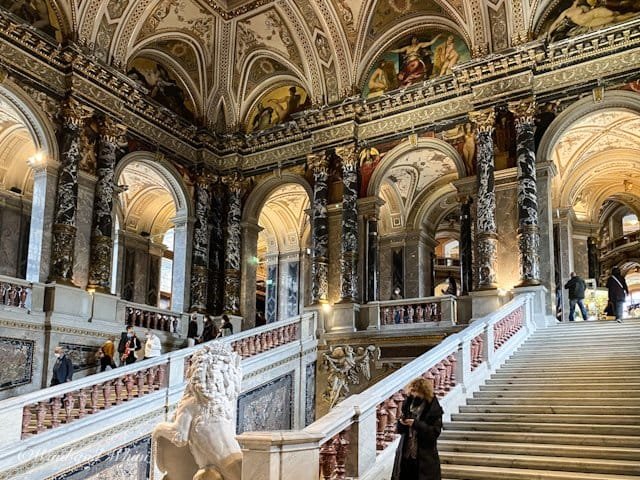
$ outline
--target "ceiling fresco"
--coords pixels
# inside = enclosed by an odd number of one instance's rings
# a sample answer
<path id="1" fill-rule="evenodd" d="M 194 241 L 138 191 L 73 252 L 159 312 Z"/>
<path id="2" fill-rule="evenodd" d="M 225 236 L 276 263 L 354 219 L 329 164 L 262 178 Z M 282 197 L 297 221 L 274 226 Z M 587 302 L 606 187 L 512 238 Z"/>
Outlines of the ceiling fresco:
<path id="1" fill-rule="evenodd" d="M 248 133 L 265 129 L 289 120 L 293 114 L 309 107 L 309 98 L 305 90 L 298 86 L 282 86 L 271 91 L 262 96 L 249 114 L 246 129 Z"/>
<path id="2" fill-rule="evenodd" d="M 301 238 L 310 225 L 306 211 L 310 205 L 307 193 L 302 186 L 295 184 L 288 184 L 279 188 L 268 197 L 260 213 L 258 224 L 265 229 L 260 232 L 260 239 L 267 253 L 278 253 L 299 251 Z"/>
<path id="3" fill-rule="evenodd" d="M 28 159 L 36 153 L 36 146 L 26 126 L 17 113 L 7 102 L 0 98 L 0 189 L 6 190 L 13 189 L 18 189 L 26 195 L 31 195 L 33 186 L 33 178 L 31 170 L 28 165 Z"/>
<path id="4" fill-rule="evenodd" d="M 50 0 L 0 0 L 0 7 L 60 41 L 71 37 L 102 61 L 126 72 L 141 57 L 156 62 L 155 73 L 141 74 L 151 91 L 163 88 L 170 91 L 156 99 L 175 112 L 210 127 L 227 131 L 247 122 L 247 112 L 256 107 L 256 98 L 285 84 L 303 86 L 310 103 L 317 108 L 357 93 L 372 97 L 445 74 L 453 68 L 470 60 L 472 55 L 483 55 L 518 45 L 522 40 L 540 35 L 553 39 L 562 38 L 631 18 L 640 13 L 640 0 L 597 0 L 433 0 L 263 0 L 230 2 L 210 0 Z"/>

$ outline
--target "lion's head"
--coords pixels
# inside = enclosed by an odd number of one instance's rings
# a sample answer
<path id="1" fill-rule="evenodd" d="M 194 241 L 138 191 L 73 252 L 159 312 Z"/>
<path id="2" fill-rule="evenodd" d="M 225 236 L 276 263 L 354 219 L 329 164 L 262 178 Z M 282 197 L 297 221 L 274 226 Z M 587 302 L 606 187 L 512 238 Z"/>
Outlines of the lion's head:
<path id="1" fill-rule="evenodd" d="M 202 406 L 206 408 L 208 417 L 222 418 L 232 421 L 235 415 L 236 401 L 240 392 L 242 375 L 241 371 L 240 358 L 229 345 L 218 342 L 214 342 L 199 349 L 191 358 L 191 363 L 187 373 L 188 379 L 187 391 L 193 395 Z"/>

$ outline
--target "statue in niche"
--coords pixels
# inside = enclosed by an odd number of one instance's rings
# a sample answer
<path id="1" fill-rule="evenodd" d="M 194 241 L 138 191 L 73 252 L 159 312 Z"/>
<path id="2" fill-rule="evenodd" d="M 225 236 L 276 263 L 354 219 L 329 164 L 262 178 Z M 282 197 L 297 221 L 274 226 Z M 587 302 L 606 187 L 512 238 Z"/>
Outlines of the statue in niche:
<path id="1" fill-rule="evenodd" d="M 240 357 L 227 345 L 215 342 L 197 351 L 191 358 L 187 376 L 187 386 L 175 412 L 173 421 L 160 423 L 153 431 L 153 440 L 156 451 L 156 466 L 165 474 L 162 480 L 241 480 L 242 466 L 242 453 L 236 438 L 235 420 L 237 400 L 241 386 L 241 375 Z"/>
<path id="2" fill-rule="evenodd" d="M 336 404 L 346 398 L 350 392 L 349 385 L 358 385 L 363 377 L 367 381 L 371 379 L 371 362 L 380 360 L 380 350 L 377 346 L 370 345 L 366 347 L 360 346 L 354 348 L 347 345 L 331 347 L 328 353 L 323 353 L 324 361 L 324 367 L 328 372 L 327 383 L 327 387 L 323 395 L 324 400 L 329 404 L 329 408 L 333 408 Z"/>

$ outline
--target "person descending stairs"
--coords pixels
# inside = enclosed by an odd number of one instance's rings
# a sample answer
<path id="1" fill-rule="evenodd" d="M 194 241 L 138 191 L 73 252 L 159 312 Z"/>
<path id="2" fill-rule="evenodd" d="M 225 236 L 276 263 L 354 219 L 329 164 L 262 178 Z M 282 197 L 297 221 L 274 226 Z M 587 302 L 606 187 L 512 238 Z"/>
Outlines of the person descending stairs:
<path id="1" fill-rule="evenodd" d="M 611 322 L 581 322 L 573 324 L 559 324 L 537 332 L 489 379 L 445 425 L 439 443 L 443 479 L 492 480 L 609 480 L 640 479 L 640 347 L 640 320 L 631 320 L 622 324 Z"/>

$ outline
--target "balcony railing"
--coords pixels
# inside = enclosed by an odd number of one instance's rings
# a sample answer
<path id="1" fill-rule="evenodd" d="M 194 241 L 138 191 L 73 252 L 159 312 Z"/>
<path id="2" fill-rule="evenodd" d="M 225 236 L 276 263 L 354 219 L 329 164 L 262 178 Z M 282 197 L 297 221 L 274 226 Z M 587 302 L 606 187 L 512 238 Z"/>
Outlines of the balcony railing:
<path id="1" fill-rule="evenodd" d="M 617 238 L 610 242 L 600 249 L 601 255 L 605 255 L 614 251 L 620 249 L 631 246 L 636 247 L 640 239 L 640 230 L 632 233 L 624 235 L 621 237 Z"/>
<path id="2" fill-rule="evenodd" d="M 374 472 L 393 462 L 397 441 L 396 422 L 406 397 L 403 389 L 412 379 L 421 376 L 431 381 L 445 411 L 452 412 L 467 399 L 491 374 L 534 330 L 532 294 L 522 294 L 495 312 L 475 322 L 464 330 L 447 338 L 440 344 L 364 392 L 347 398 L 322 418 L 298 432 L 248 432 L 237 437 L 243 448 L 243 473 L 270 480 L 306 480 L 356 478 L 375 478 Z M 287 462 L 288 452 L 296 452 L 297 461 L 303 461 L 310 468 L 300 469 L 267 470 L 269 465 L 279 465 Z"/>
<path id="3" fill-rule="evenodd" d="M 439 257 L 435 259 L 435 266 L 438 267 L 454 267 L 459 268 L 460 266 L 460 259 L 458 258 L 446 257 Z"/>
<path id="4" fill-rule="evenodd" d="M 369 317 L 369 327 L 381 330 L 428 327 L 430 325 L 434 326 L 455 325 L 457 321 L 456 312 L 456 300 L 454 296 L 446 295 L 438 297 L 431 297 L 415 298 L 377 302 L 371 302 L 361 307 Z"/>

